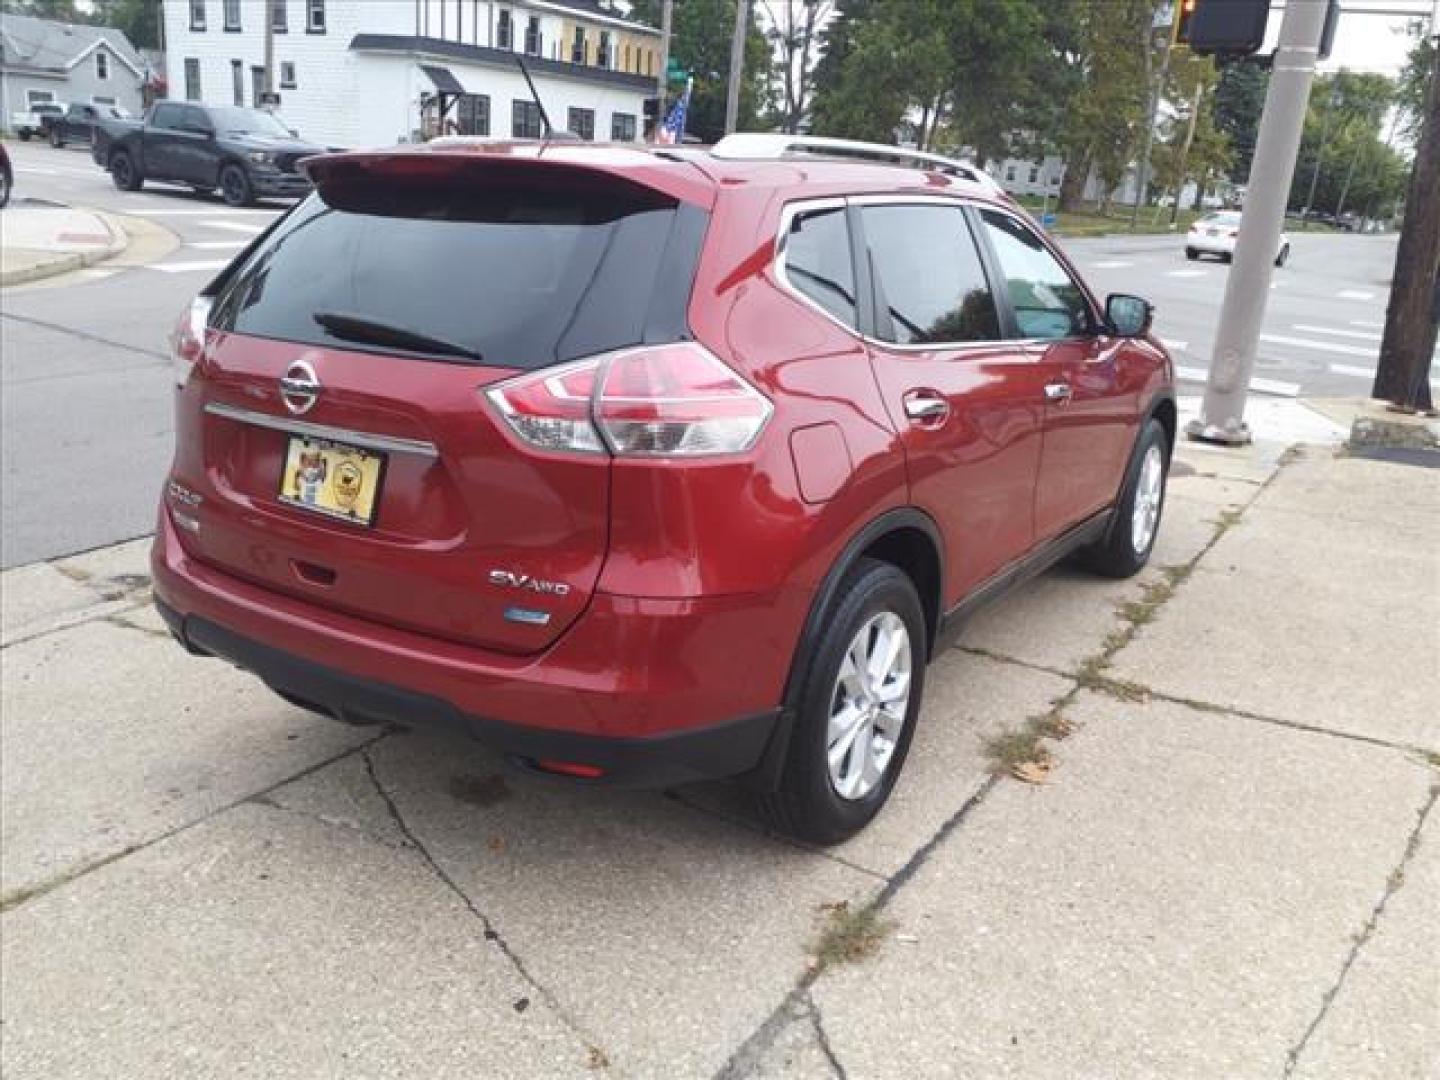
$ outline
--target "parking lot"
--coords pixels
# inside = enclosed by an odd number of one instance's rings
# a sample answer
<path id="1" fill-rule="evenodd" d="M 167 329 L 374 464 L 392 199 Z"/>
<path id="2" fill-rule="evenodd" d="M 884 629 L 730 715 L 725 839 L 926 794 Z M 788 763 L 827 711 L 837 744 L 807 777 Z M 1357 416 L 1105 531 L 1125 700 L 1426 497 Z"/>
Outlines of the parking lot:
<path id="1" fill-rule="evenodd" d="M 527 778 L 457 732 L 350 727 L 295 709 L 222 661 L 187 656 L 149 605 L 147 539 L 171 441 L 165 333 L 189 294 L 279 208 L 241 214 L 185 194 L 114 194 L 83 154 L 28 147 L 17 159 L 17 198 L 48 197 L 143 221 L 121 261 L 3 294 L 5 526 L 0 814 L 3 1071 L 7 1077 L 190 1076 L 1079 1077 L 1429 1077 L 1440 1062 L 1440 842 L 1433 808 L 1440 790 L 1436 600 L 1440 595 L 1440 472 L 1340 454 L 1354 411 L 1363 382 L 1331 370 L 1327 351 L 1272 341 L 1296 388 L 1255 399 L 1256 446 L 1226 451 L 1182 442 L 1152 568 L 1130 582 L 1100 581 L 1064 565 L 982 612 L 934 666 L 908 768 L 883 816 L 852 841 L 821 851 L 769 836 L 732 783 L 633 793 Z M 1301 237 L 1281 290 L 1325 315 L 1277 305 L 1272 338 L 1368 344 L 1393 239 Z M 1071 245 L 1098 287 L 1162 291 L 1160 332 L 1201 356 L 1224 268 L 1168 280 L 1184 259 L 1148 238 Z M 1050 767 L 1024 783 L 1010 771 L 1006 743 L 1042 724 Z M 45 404 L 59 394 L 72 405 L 62 426 Z"/>

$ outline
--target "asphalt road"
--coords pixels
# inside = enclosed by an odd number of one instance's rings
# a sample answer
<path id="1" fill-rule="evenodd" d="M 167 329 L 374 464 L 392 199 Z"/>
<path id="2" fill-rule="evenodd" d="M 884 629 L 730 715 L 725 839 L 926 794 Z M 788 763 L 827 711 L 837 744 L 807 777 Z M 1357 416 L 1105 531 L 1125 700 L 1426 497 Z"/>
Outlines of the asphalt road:
<path id="1" fill-rule="evenodd" d="M 8 142 L 16 173 L 15 200 L 42 199 L 141 217 L 174 233 L 181 246 L 147 266 L 98 266 L 52 282 L 7 289 L 0 298 L 0 450 L 3 454 L 1 564 L 5 567 L 71 554 L 151 532 L 157 492 L 169 463 L 172 425 L 170 370 L 164 339 L 190 296 L 284 206 L 233 211 L 217 199 L 157 186 L 137 193 L 118 192 L 84 150 Z M 1290 265 L 1276 272 L 1259 365 L 1257 389 L 1291 396 L 1363 396 L 1370 387 L 1395 249 L 1394 237 L 1295 235 Z M 1157 303 L 1157 330 L 1173 349 L 1185 392 L 1199 394 L 1228 267 L 1216 262 L 1187 263 L 1179 237 L 1118 237 L 1066 244 L 1097 291 L 1138 292 Z"/>

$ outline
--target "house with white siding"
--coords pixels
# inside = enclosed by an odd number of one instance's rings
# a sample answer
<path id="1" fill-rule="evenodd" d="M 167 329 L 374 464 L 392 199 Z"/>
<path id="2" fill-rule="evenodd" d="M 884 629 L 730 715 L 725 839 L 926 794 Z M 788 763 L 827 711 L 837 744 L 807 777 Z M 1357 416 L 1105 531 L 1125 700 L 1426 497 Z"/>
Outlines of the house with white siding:
<path id="1" fill-rule="evenodd" d="M 542 134 L 541 120 L 517 60 L 523 58 L 552 126 L 587 139 L 633 141 L 642 138 L 644 99 L 654 94 L 659 62 L 660 31 L 622 18 L 599 0 L 162 0 L 170 97 L 214 104 L 261 105 L 267 89 L 264 18 L 272 18 L 274 106 L 287 125 L 311 141 L 334 147 L 363 148 L 420 140 L 439 134 L 530 138 Z"/>
<path id="2" fill-rule="evenodd" d="M 25 112 L 38 103 L 111 105 L 138 115 L 142 106 L 142 87 L 146 73 L 145 64 L 122 31 L 110 28 L 60 22 L 5 12 L 0 15 L 0 123 L 6 123 L 12 112 Z"/>

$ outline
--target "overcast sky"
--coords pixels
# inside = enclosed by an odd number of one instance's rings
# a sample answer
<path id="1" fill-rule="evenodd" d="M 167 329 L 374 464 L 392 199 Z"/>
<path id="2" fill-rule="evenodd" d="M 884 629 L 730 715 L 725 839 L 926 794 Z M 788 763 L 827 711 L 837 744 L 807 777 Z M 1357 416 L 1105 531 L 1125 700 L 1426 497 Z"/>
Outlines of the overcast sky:
<path id="1" fill-rule="evenodd" d="M 1331 57 L 1320 65 L 1321 71 L 1333 71 L 1342 68 L 1396 75 L 1403 66 L 1414 39 L 1406 34 L 1406 26 L 1417 18 L 1430 16 L 1433 6 L 1430 0 L 1343 0 L 1341 16 Z M 1272 10 L 1268 27 L 1267 50 L 1273 48 L 1284 11 Z M 1365 14 L 1367 9 L 1374 10 L 1413 12 L 1413 15 Z"/>

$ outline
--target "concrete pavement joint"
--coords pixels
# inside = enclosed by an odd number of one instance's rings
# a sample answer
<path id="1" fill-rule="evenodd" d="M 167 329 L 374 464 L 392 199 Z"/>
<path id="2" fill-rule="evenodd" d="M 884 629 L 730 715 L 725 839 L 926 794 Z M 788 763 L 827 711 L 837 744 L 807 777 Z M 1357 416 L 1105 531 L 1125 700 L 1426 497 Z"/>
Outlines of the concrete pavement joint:
<path id="1" fill-rule="evenodd" d="M 1389 901 L 1404 884 L 1406 868 L 1420 846 L 1422 829 L 1440 794 L 1440 782 L 1431 785 L 1428 797 L 1419 811 L 1400 859 L 1387 878 L 1381 895 L 1359 933 L 1355 937 L 1334 983 L 1323 995 L 1319 1010 L 1299 1040 L 1289 1051 L 1282 1077 L 1288 1077 L 1293 1074 L 1308 1043 L 1323 1021 L 1342 988 L 1355 961 L 1374 933 Z"/>
<path id="2" fill-rule="evenodd" d="M 235 799 L 193 820 L 174 827 L 148 840 L 129 845 L 123 849 L 66 871 L 48 880 L 0 895 L 0 913 L 8 912 L 135 853 L 142 851 L 180 835 L 236 807 L 272 793 L 280 788 L 309 776 L 357 752 L 362 752 L 389 732 L 383 732 L 366 742 L 324 759 L 282 779 L 261 790 Z"/>
<path id="3" fill-rule="evenodd" d="M 284 814 L 288 814 L 314 821 L 327 826 L 341 829 L 357 834 L 378 845 L 395 850 L 411 850 L 413 845 L 408 842 L 397 844 L 375 835 L 361 826 L 335 817 L 293 807 L 277 802 L 268 794 L 252 796 L 248 802 Z"/>
<path id="4" fill-rule="evenodd" d="M 131 600 L 124 598 L 105 600 L 67 616 L 61 618 L 39 630 L 13 638 L 6 638 L 0 642 L 0 651 L 41 639 L 66 630 L 98 621 L 109 621 L 123 615 L 149 606 L 152 600 L 148 597 Z"/>
<path id="5" fill-rule="evenodd" d="M 503 938 L 490 920 L 444 868 L 408 825 L 393 798 L 379 778 L 370 749 L 376 739 L 359 748 L 370 781 L 384 804 L 392 821 L 404 839 L 415 851 L 437 879 L 455 895 L 481 926 L 484 939 L 495 945 L 522 980 L 530 986 L 564 1024 L 586 1044 L 588 1060 L 592 1068 L 608 1067 L 609 1058 L 597 1039 L 561 1003 L 553 992 L 533 975 L 519 956 Z"/>

